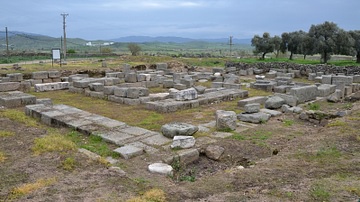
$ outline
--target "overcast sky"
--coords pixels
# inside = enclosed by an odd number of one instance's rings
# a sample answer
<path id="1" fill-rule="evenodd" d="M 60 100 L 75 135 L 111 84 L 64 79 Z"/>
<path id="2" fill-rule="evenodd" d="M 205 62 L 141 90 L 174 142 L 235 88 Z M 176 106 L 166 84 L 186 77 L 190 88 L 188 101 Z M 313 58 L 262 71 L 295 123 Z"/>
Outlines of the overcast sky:
<path id="1" fill-rule="evenodd" d="M 360 30 L 360 0 L 63 0 L 59 1 L 41 0 L 1 0 L 0 29 L 7 27 L 9 31 L 21 31 L 46 35 L 54 37 L 62 37 L 62 19 L 61 12 L 70 14 L 66 19 L 67 25 L 67 38 L 81 38 L 90 40 L 101 39 L 111 39 L 126 36 L 174 36 L 194 38 L 226 38 L 231 35 L 237 38 L 251 38 L 256 34 L 260 35 L 264 32 L 268 32 L 272 35 L 280 35 L 284 32 L 301 30 L 308 31 L 312 24 L 318 24 L 328 21 L 334 22 L 341 28 L 348 30 Z"/>

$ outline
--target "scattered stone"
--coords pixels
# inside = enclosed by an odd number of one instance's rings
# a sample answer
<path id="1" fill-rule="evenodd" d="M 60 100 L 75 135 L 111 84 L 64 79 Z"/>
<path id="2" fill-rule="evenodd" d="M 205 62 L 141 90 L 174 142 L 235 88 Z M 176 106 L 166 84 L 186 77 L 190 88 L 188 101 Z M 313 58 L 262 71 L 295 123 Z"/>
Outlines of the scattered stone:
<path id="1" fill-rule="evenodd" d="M 161 131 L 164 136 L 170 138 L 172 138 L 176 136 L 191 136 L 197 132 L 198 131 L 198 127 L 190 124 L 184 123 L 179 123 L 176 122 L 172 123 L 166 124 L 161 127 Z"/>
<path id="2" fill-rule="evenodd" d="M 270 109 L 277 109 L 281 108 L 284 103 L 285 105 L 285 100 L 278 96 L 273 96 L 269 98 L 265 101 L 265 108 Z"/>
<path id="3" fill-rule="evenodd" d="M 154 173 L 166 175 L 172 175 L 173 167 L 169 165 L 164 163 L 153 163 L 152 165 L 151 163 L 148 167 L 149 172 Z"/>
<path id="4" fill-rule="evenodd" d="M 190 148 L 194 146 L 196 142 L 195 138 L 191 136 L 174 136 L 172 146 L 171 144 L 171 148 L 178 148 L 185 149 Z"/>
<path id="5" fill-rule="evenodd" d="M 282 113 L 278 111 L 274 110 L 267 109 L 263 108 L 265 109 L 260 109 L 260 112 L 268 114 L 272 117 L 280 116 Z"/>
<path id="6" fill-rule="evenodd" d="M 242 113 L 237 115 L 237 119 L 239 119 L 241 121 L 253 123 L 264 123 L 268 121 L 271 116 L 272 115 L 261 112 L 257 112 L 259 113 L 248 114 Z"/>
<path id="7" fill-rule="evenodd" d="M 190 89 L 181 90 L 177 92 L 176 92 L 175 96 L 175 100 L 179 101 L 192 100 L 197 99 L 198 97 L 198 96 L 197 92 L 195 88 L 188 88 Z"/>
<path id="8" fill-rule="evenodd" d="M 218 130 L 222 130 L 226 129 L 235 130 L 236 128 L 236 113 L 232 111 L 228 111 L 218 110 L 216 112 L 216 127 Z"/>
<path id="9" fill-rule="evenodd" d="M 244 107 L 245 113 L 256 113 L 260 111 L 260 104 L 258 103 L 254 103 L 250 104 L 246 104 Z"/>
<path id="10" fill-rule="evenodd" d="M 223 147 L 215 145 L 210 145 L 205 149 L 205 153 L 207 157 L 213 160 L 219 160 L 222 154 L 224 153 L 225 149 Z"/>
<path id="11" fill-rule="evenodd" d="M 125 159 L 129 159 L 136 156 L 143 154 L 144 152 L 142 148 L 135 147 L 130 145 L 125 145 L 125 146 L 115 149 L 114 152 L 118 153 Z"/>

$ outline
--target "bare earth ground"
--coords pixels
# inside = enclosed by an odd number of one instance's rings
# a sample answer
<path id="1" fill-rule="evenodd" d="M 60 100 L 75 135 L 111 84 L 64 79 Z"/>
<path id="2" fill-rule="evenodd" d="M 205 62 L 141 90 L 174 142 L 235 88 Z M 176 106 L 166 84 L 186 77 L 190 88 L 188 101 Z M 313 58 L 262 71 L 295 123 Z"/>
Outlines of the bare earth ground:
<path id="1" fill-rule="evenodd" d="M 196 162 L 185 167 L 181 167 L 176 174 L 181 178 L 150 174 L 147 170 L 147 165 L 153 162 L 153 156 L 143 155 L 129 160 L 119 159 L 118 165 L 126 172 L 125 176 L 98 161 L 92 160 L 77 151 L 51 152 L 35 155 L 32 149 L 35 139 L 47 135 L 51 129 L 42 125 L 29 127 L 22 123 L 11 120 L 3 115 L 5 110 L 0 110 L 0 131 L 12 131 L 14 135 L 0 137 L 0 152 L 4 152 L 6 159 L 0 165 L 0 201 L 125 201 L 130 198 L 140 195 L 152 188 L 160 188 L 166 192 L 167 201 L 355 201 L 359 201 L 360 194 L 360 103 L 351 103 L 352 114 L 348 116 L 331 120 L 327 126 L 323 127 L 299 120 L 292 115 L 284 115 L 272 119 L 267 123 L 244 132 L 234 133 L 233 137 L 218 140 L 216 144 L 227 148 L 220 161 L 210 160 L 203 156 Z M 52 183 L 24 195 L 14 195 L 14 188 L 33 183 L 40 179 L 54 179 Z M 75 159 L 75 169 L 67 170 L 62 166 L 64 161 L 68 157 Z M 344 103 L 330 105 L 332 109 L 344 107 Z M 59 129 L 62 134 L 70 133 L 67 129 Z M 237 168 L 241 165 L 244 169 Z"/>

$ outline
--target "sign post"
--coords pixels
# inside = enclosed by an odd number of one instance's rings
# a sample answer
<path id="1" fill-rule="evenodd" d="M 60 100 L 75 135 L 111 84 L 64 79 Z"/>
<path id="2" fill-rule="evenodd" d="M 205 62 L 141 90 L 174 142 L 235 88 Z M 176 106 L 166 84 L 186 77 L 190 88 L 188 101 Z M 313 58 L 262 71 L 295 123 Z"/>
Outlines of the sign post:
<path id="1" fill-rule="evenodd" d="M 52 67 L 54 63 L 54 59 L 55 61 L 58 60 L 60 61 L 60 67 L 61 65 L 61 52 L 59 48 L 56 48 L 52 49 Z"/>

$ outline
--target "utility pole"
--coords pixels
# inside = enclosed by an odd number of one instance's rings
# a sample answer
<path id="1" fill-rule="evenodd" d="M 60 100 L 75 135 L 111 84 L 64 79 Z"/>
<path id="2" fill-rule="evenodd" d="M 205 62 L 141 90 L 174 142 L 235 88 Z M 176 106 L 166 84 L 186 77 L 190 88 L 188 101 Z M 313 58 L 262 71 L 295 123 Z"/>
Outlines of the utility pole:
<path id="1" fill-rule="evenodd" d="M 7 62 L 9 62 L 9 44 L 8 35 L 8 31 L 7 27 L 5 27 L 6 37 L 6 50 L 7 58 Z"/>
<path id="2" fill-rule="evenodd" d="M 232 55 L 232 50 L 233 40 L 233 36 L 230 36 L 229 40 L 230 52 L 230 58 Z"/>
<path id="3" fill-rule="evenodd" d="M 63 45 L 63 59 L 65 62 L 66 58 L 67 47 L 66 44 L 66 17 L 70 14 L 64 13 L 61 14 L 61 15 L 63 18 L 63 36 L 64 40 Z"/>

